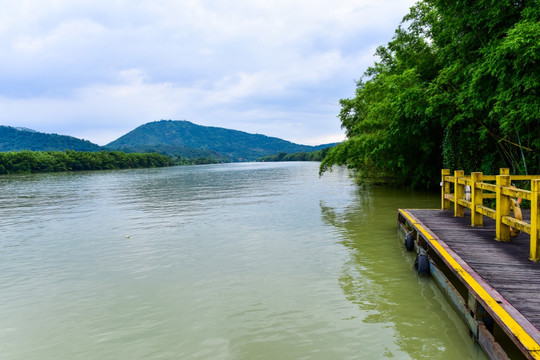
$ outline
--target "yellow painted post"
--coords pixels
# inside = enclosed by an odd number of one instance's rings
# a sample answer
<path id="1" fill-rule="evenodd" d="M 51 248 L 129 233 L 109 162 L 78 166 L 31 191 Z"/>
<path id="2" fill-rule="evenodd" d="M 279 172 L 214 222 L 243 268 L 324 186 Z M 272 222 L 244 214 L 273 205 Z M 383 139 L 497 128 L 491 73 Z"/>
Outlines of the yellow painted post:
<path id="1" fill-rule="evenodd" d="M 532 179 L 531 182 L 531 223 L 530 246 L 530 259 L 534 261 L 540 261 L 540 246 L 539 241 L 540 233 L 540 179 Z"/>
<path id="2" fill-rule="evenodd" d="M 471 226 L 483 226 L 483 215 L 476 210 L 476 205 L 483 205 L 483 190 L 476 187 L 477 183 L 482 182 L 483 172 L 475 172 L 471 173 L 471 182 L 471 203 L 472 207 L 471 212 Z"/>
<path id="3" fill-rule="evenodd" d="M 508 168 L 500 168 L 500 175 L 510 175 L 510 169 Z"/>
<path id="4" fill-rule="evenodd" d="M 445 199 L 445 195 L 450 193 L 450 182 L 449 182 L 445 180 L 445 176 L 449 176 L 451 173 L 450 169 L 442 169 L 441 173 L 442 177 L 441 186 L 441 209 L 443 210 L 447 210 L 451 209 L 451 203 L 449 200 Z"/>
<path id="5" fill-rule="evenodd" d="M 455 180 L 454 183 L 454 216 L 457 217 L 463 217 L 464 215 L 464 207 L 458 203 L 458 200 L 460 200 L 464 199 L 464 185 L 458 183 L 458 179 L 464 177 L 464 171 L 462 170 L 455 170 L 454 173 Z"/>
<path id="6" fill-rule="evenodd" d="M 510 186 L 510 175 L 496 175 L 496 186 L 497 184 L 496 193 L 496 241 L 503 241 L 507 242 L 510 241 L 510 233 L 509 226 L 502 223 L 502 217 L 510 215 L 510 198 L 502 193 L 502 187 L 506 187 Z"/>

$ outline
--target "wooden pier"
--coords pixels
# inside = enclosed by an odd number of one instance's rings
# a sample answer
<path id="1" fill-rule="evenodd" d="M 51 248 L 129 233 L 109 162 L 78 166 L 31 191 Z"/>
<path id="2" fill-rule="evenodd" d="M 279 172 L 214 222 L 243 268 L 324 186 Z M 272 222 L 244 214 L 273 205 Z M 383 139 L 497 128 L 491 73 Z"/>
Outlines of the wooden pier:
<path id="1" fill-rule="evenodd" d="M 540 359 L 540 269 L 538 245 L 540 176 L 518 177 L 522 181 L 531 181 L 531 190 L 519 189 L 511 185 L 512 178 L 506 169 L 501 169 L 501 175 L 486 177 L 474 173 L 468 178 L 460 171 L 451 176 L 448 170 L 443 170 L 442 180 L 441 210 L 398 210 L 398 223 L 401 231 L 414 241 L 414 247 L 419 255 L 429 258 L 429 271 L 468 326 L 472 336 L 491 359 Z M 509 217 L 513 197 L 522 197 L 528 201 L 529 210 L 523 210 L 522 220 Z M 511 238 L 510 225 L 521 231 L 518 236 Z M 484 199 L 494 199 L 494 209 L 484 205 Z M 473 194 L 473 200 L 466 198 L 467 185 Z M 495 197 L 483 190 L 495 191 Z M 487 183 L 496 180 L 496 184 Z"/>

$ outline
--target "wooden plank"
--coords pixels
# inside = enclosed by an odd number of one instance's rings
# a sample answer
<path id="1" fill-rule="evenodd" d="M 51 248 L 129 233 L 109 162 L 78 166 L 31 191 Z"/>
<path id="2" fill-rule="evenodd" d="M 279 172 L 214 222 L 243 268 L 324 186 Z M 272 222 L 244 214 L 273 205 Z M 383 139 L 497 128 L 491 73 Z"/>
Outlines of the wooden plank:
<path id="1" fill-rule="evenodd" d="M 416 223 L 415 227 L 424 227 L 427 235 L 437 241 L 442 250 L 446 251 L 461 269 L 465 269 L 466 274 L 476 281 L 497 303 L 483 304 L 487 308 L 499 304 L 536 342 L 540 343 L 540 273 L 540 264 L 528 261 L 529 247 L 529 236 L 523 233 L 511 242 L 505 243 L 495 241 L 495 225 L 493 220 L 487 218 L 483 227 L 471 227 L 467 217 L 454 217 L 452 211 L 428 210 L 407 210 Z M 503 321 L 500 325 L 516 343 L 523 349 L 516 337 L 512 335 L 513 330 L 505 325 Z M 539 354 L 534 349 L 530 355 L 536 358 Z M 459 278 L 465 274 L 459 272 L 454 272 Z M 524 219 L 530 215 L 524 212 Z"/>
<path id="2" fill-rule="evenodd" d="M 470 177 L 468 178 L 462 177 L 464 178 L 460 178 L 457 180 L 459 184 L 466 185 L 470 185 L 471 183 Z"/>
<path id="3" fill-rule="evenodd" d="M 531 232 L 531 225 L 525 222 L 509 216 L 506 216 L 502 218 L 502 222 L 505 224 L 530 234 Z"/>
<path id="4" fill-rule="evenodd" d="M 471 202 L 463 199 L 458 199 L 458 204 L 459 204 L 466 207 L 470 209 L 472 208 Z"/>
<path id="5" fill-rule="evenodd" d="M 479 188 L 487 191 L 494 192 L 496 191 L 497 186 L 493 184 L 485 183 L 481 182 L 483 183 L 478 183 L 476 184 L 477 188 Z M 493 180 L 495 180 L 494 178 Z"/>
<path id="6" fill-rule="evenodd" d="M 500 191 L 505 195 L 510 196 L 516 198 L 520 198 L 528 200 L 531 200 L 531 191 L 513 188 L 503 187 Z"/>
<path id="7" fill-rule="evenodd" d="M 540 175 L 511 175 L 511 179 L 514 180 L 523 180 L 528 181 L 526 180 L 540 179 Z"/>
<path id="8" fill-rule="evenodd" d="M 480 324 L 478 327 L 478 341 L 481 346 L 485 349 L 490 359 L 501 360 L 510 360 L 504 351 L 499 344 L 495 342 L 493 337 L 486 328 L 484 324 Z"/>
<path id="9" fill-rule="evenodd" d="M 490 208 L 483 206 L 482 207 L 481 205 L 476 207 L 477 212 L 478 212 L 493 219 L 494 219 L 496 215 L 496 211 Z"/>

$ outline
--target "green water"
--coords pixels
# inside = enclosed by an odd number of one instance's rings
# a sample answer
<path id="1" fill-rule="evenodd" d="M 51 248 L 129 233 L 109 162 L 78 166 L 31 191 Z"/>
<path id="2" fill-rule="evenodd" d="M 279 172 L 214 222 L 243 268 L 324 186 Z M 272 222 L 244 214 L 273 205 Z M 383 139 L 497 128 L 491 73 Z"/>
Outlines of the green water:
<path id="1" fill-rule="evenodd" d="M 467 330 L 430 279 L 416 277 L 411 256 L 405 252 L 396 234 L 397 207 L 438 207 L 438 197 L 432 194 L 412 193 L 381 187 L 356 187 L 343 170 L 318 177 L 318 163 L 250 163 L 143 170 L 10 176 L 0 176 L 0 359 L 420 359 L 485 359 L 484 355 L 469 337 Z"/>

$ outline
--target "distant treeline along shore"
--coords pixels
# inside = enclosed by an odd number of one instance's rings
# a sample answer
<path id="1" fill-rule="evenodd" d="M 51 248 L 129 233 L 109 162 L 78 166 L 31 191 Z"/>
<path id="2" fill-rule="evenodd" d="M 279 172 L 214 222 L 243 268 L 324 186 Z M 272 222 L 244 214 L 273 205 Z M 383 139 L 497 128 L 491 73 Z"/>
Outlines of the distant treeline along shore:
<path id="1" fill-rule="evenodd" d="M 128 153 L 121 151 L 101 151 L 97 152 L 68 150 L 64 151 L 30 151 L 24 150 L 15 152 L 0 152 L 0 174 L 36 173 L 93 170 L 106 170 L 164 167 L 179 165 L 188 165 L 211 164 L 219 162 L 219 159 L 208 157 L 191 158 L 173 157 L 157 153 Z M 275 155 L 260 158 L 259 161 L 321 161 L 330 149 L 325 149 L 309 153 L 288 153 L 282 152 Z"/>
<path id="2" fill-rule="evenodd" d="M 126 153 L 118 151 L 82 152 L 70 150 L 64 152 L 58 151 L 30 151 L 8 152 L 0 152 L 0 174 L 27 173 L 72 171 L 140 168 L 162 167 L 174 165 L 178 164 L 179 162 L 170 157 L 156 153 Z"/>
<path id="3" fill-rule="evenodd" d="M 252 161 L 320 161 L 324 156 L 323 150 L 335 144 L 326 144 L 315 146 L 302 145 L 258 134 L 251 134 L 235 130 L 197 125 L 184 120 L 161 120 L 142 125 L 105 146 L 99 146 L 88 141 L 64 135 L 42 133 L 34 130 L 0 125 L 0 174 L 19 173 L 139 168 L 175 165 L 189 165 Z"/>

